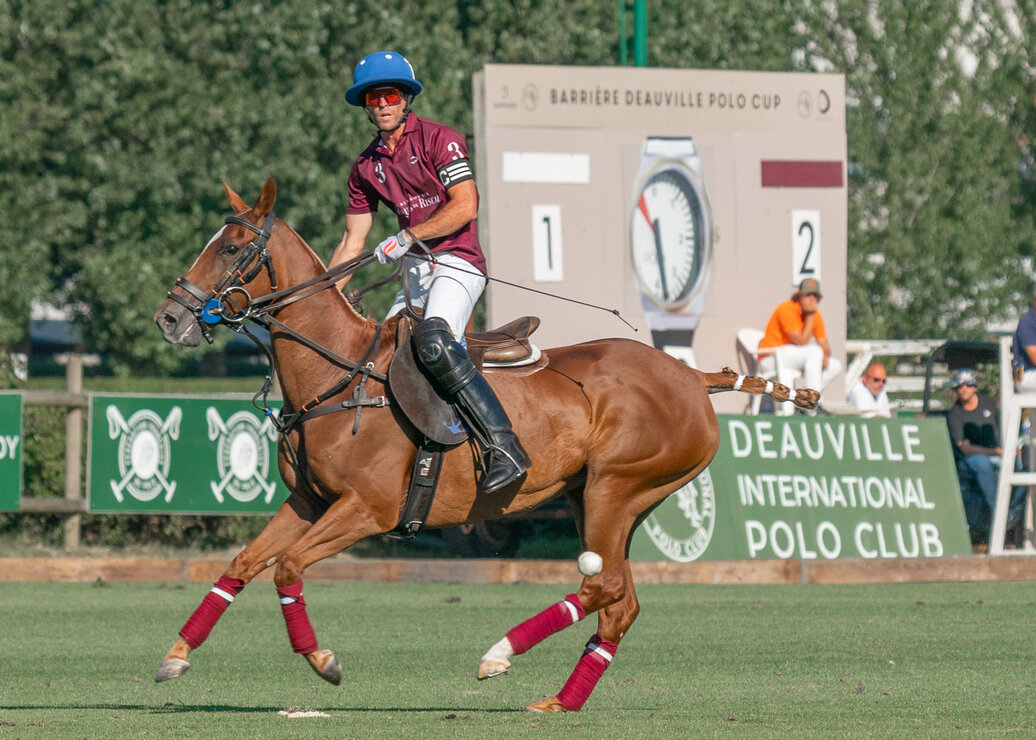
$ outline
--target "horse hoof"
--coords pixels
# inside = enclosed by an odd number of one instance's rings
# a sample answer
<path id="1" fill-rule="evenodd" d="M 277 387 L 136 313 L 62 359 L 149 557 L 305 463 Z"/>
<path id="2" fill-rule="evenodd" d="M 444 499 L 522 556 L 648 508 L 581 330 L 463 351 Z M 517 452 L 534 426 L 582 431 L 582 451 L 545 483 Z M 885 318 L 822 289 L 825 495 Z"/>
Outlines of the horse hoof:
<path id="1" fill-rule="evenodd" d="M 161 682 L 175 678 L 184 675 L 190 667 L 190 663 L 185 660 L 177 658 L 172 658 L 161 663 L 155 676 L 155 682 Z"/>
<path id="2" fill-rule="evenodd" d="M 528 712 L 539 713 L 564 712 L 570 711 L 558 701 L 557 696 L 531 704 L 524 710 Z"/>
<path id="3" fill-rule="evenodd" d="M 320 677 L 334 685 L 340 685 L 342 677 L 342 667 L 334 652 L 328 649 L 324 649 L 310 653 L 305 656 L 313 669 Z"/>
<path id="4" fill-rule="evenodd" d="M 505 674 L 509 671 L 510 662 L 491 659 L 483 659 L 478 666 L 477 677 L 478 680 L 483 680 Z"/>
<path id="5" fill-rule="evenodd" d="M 507 673 L 511 664 L 509 659 L 515 654 L 509 638 L 505 637 L 497 643 L 481 658 L 477 673 L 478 680 L 483 680 Z"/>

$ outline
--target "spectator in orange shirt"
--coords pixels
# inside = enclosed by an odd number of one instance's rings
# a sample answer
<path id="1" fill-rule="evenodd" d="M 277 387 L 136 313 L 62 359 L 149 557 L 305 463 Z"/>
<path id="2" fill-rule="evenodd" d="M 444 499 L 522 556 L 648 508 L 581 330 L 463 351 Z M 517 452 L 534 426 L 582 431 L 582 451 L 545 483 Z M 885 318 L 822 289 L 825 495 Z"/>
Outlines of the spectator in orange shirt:
<path id="1" fill-rule="evenodd" d="M 799 288 L 790 299 L 779 304 L 769 319 L 764 336 L 760 343 L 760 369 L 763 374 L 772 373 L 777 365 L 775 355 L 780 357 L 780 372 L 776 380 L 790 388 L 795 388 L 795 378 L 802 375 L 803 386 L 821 391 L 842 371 L 842 363 L 832 356 L 822 315 L 817 307 L 822 297 L 819 282 L 811 277 L 801 281 Z M 787 402 L 778 407 L 778 412 L 785 415 L 793 413 L 794 404 Z"/>

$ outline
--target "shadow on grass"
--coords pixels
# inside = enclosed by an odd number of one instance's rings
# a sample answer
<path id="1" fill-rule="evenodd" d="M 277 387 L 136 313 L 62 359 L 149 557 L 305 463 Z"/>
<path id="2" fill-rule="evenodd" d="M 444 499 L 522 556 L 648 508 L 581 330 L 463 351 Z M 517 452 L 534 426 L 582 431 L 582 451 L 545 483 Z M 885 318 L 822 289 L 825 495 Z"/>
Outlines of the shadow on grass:
<path id="1" fill-rule="evenodd" d="M 3 711 L 68 710 L 138 711 L 153 714 L 171 714 L 197 712 L 206 712 L 240 714 L 276 713 L 285 709 L 284 705 L 264 707 L 254 707 L 211 704 L 179 704 L 167 703 L 161 706 L 138 704 L 57 704 L 3 705 Z M 516 709 L 454 706 L 444 707 L 377 707 L 365 706 L 347 707 L 337 706 L 332 708 L 324 708 L 312 707 L 313 711 L 335 712 L 416 713 L 437 712 L 455 713 L 459 712 L 482 713 L 516 713 L 525 711 L 520 708 Z"/>

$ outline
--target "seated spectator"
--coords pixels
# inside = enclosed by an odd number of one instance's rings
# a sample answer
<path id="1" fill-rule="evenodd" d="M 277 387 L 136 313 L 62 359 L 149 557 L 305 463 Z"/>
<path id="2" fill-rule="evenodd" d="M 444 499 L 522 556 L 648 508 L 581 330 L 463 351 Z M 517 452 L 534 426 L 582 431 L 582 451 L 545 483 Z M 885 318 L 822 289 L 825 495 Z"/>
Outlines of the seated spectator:
<path id="1" fill-rule="evenodd" d="M 976 375 L 972 369 L 962 368 L 954 374 L 953 385 L 957 398 L 947 417 L 951 441 L 958 463 L 958 471 L 968 524 L 973 533 L 985 531 L 989 528 L 989 516 L 980 504 L 985 503 L 990 513 L 995 511 L 998 479 L 1002 453 L 998 410 L 990 397 L 977 391 Z M 1024 509 L 1026 488 L 1018 486 L 1012 491 L 1007 520 L 1008 528 L 1016 526 L 1020 521 Z M 975 483 L 982 500 L 977 502 L 972 499 L 971 480 Z M 1021 470 L 1021 458 L 1016 455 L 1014 469 Z"/>
<path id="2" fill-rule="evenodd" d="M 777 377 L 778 382 L 793 389 L 796 374 L 802 374 L 804 387 L 821 391 L 841 372 L 842 364 L 837 358 L 832 357 L 823 318 L 818 307 L 822 297 L 819 282 L 811 277 L 802 281 L 798 289 L 790 299 L 779 304 L 768 321 L 763 338 L 759 343 L 760 372 L 764 374 L 774 371 L 776 363 L 774 353 L 780 356 L 781 373 Z M 778 411 L 785 415 L 793 413 L 794 407 L 791 402 L 784 402 Z"/>
<path id="3" fill-rule="evenodd" d="M 872 363 L 866 370 L 860 380 L 850 390 L 846 400 L 859 411 L 859 415 L 864 418 L 891 418 L 891 413 L 889 399 L 886 391 L 887 375 L 885 368 L 879 363 Z"/>
<path id="4" fill-rule="evenodd" d="M 1032 304 L 1027 312 L 1023 314 L 1018 323 L 1012 344 L 1013 366 L 1015 373 L 1015 389 L 1019 392 L 1036 392 L 1036 283 L 1034 283 Z"/>

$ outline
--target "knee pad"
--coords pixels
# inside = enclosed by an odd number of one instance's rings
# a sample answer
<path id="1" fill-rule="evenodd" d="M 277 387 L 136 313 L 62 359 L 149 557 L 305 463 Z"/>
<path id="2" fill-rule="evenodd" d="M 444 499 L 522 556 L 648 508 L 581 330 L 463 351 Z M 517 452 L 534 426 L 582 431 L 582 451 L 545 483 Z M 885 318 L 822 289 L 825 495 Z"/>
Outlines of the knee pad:
<path id="1" fill-rule="evenodd" d="M 452 395 L 469 384 L 477 371 L 463 347 L 456 341 L 446 321 L 436 316 L 418 323 L 412 331 L 417 358 L 440 384 L 446 392 Z"/>

